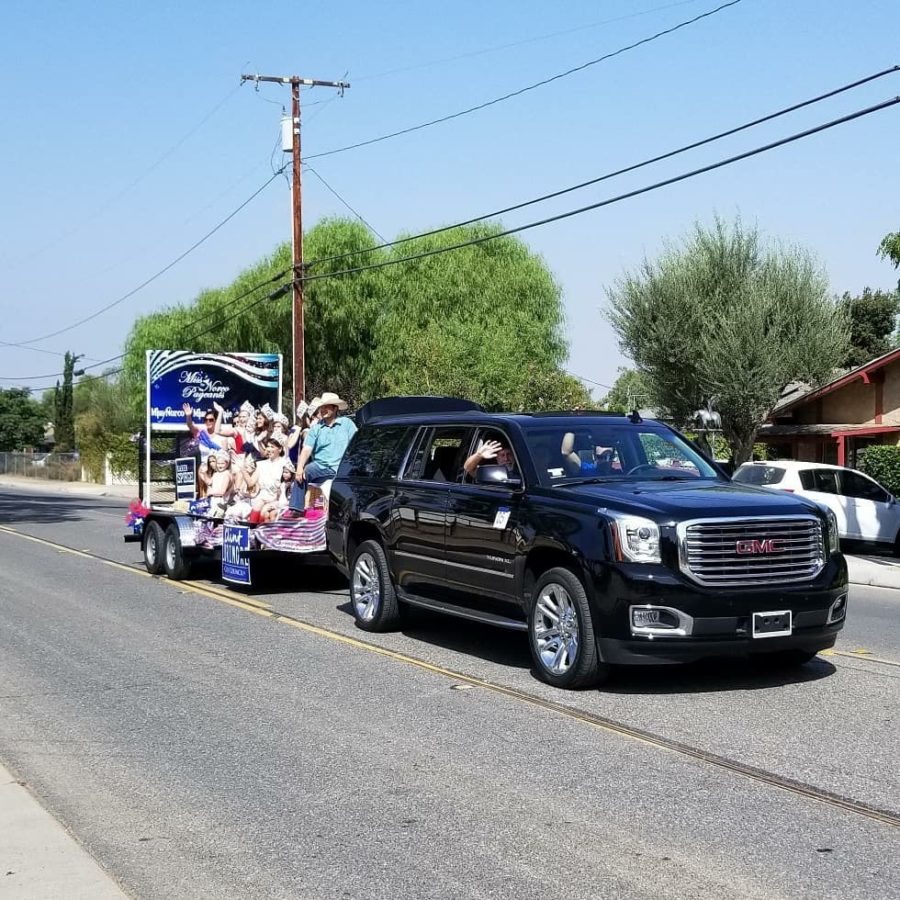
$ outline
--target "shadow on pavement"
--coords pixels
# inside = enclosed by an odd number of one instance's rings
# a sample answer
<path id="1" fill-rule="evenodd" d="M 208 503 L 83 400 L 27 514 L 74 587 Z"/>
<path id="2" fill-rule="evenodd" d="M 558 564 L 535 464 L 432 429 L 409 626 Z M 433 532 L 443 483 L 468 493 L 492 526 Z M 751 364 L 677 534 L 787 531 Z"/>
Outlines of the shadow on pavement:
<path id="1" fill-rule="evenodd" d="M 21 493 L 4 489 L 0 493 L 0 524 L 12 525 L 17 524 L 49 524 L 70 522 L 82 520 L 86 511 L 97 509 L 109 510 L 111 504 L 100 502 L 94 498 L 82 496 L 44 496 L 28 493 Z M 123 509 L 123 533 L 125 511 Z"/>
<path id="2" fill-rule="evenodd" d="M 253 584 L 247 587 L 228 583 L 221 578 L 221 562 L 213 559 L 201 558 L 195 561 L 194 577 L 207 579 L 220 586 L 225 586 L 247 596 L 307 593 L 324 593 L 347 592 L 347 580 L 326 558 L 318 557 L 286 556 L 282 558 L 274 557 L 253 562 L 252 574 Z"/>
<path id="3" fill-rule="evenodd" d="M 623 694 L 687 694 L 747 690 L 760 690 L 787 685 L 818 681 L 835 673 L 837 669 L 822 657 L 816 657 L 813 661 L 798 667 L 778 667 L 774 662 L 757 659 L 713 659 L 681 665 L 639 666 L 623 666 L 614 668 L 608 681 L 598 690 L 602 693 Z M 517 670 L 529 670 L 535 678 L 526 635 L 418 609 L 408 609 L 401 632 L 405 636 L 436 647 L 460 653 Z M 352 615 L 349 601 L 336 606 L 339 611 Z"/>
<path id="4" fill-rule="evenodd" d="M 637 666 L 615 667 L 606 683 L 598 689 L 602 694 L 666 695 L 755 690 L 817 681 L 835 674 L 836 668 L 821 656 L 800 667 L 781 666 L 762 659 L 713 659 L 681 665 Z M 519 671 L 528 671 L 536 678 L 525 633 L 510 631 L 407 606 L 400 634 L 434 647 L 459 653 Z M 255 571 L 253 588 L 235 590 L 246 595 L 308 592 L 338 594 L 341 600 L 334 608 L 352 618 L 352 609 L 346 597 L 347 579 L 324 560 L 311 558 L 303 560 L 272 561 L 265 571 Z M 213 581 L 218 583 L 219 562 L 209 561 L 201 565 L 201 571 Z M 364 640 L 368 634 L 360 629 L 360 635 Z"/>
<path id="5" fill-rule="evenodd" d="M 793 667 L 782 666 L 760 659 L 713 659 L 682 665 L 625 667 L 617 668 L 607 684 L 600 688 L 602 692 L 620 694 L 689 694 L 732 691 L 761 690 L 793 684 L 813 682 L 829 677 L 838 670 L 820 656 L 805 665 Z"/>

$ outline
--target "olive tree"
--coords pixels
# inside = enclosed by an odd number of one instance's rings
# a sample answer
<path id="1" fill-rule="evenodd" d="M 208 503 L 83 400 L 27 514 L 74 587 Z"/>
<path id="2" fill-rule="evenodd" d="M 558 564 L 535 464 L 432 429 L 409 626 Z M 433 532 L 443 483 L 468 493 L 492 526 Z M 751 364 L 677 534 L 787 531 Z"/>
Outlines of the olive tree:
<path id="1" fill-rule="evenodd" d="M 829 292 L 826 275 L 805 250 L 764 244 L 757 229 L 716 221 L 710 229 L 698 225 L 680 245 L 669 248 L 655 261 L 645 261 L 638 271 L 627 274 L 609 290 L 608 317 L 618 335 L 621 347 L 648 379 L 658 405 L 682 426 L 688 424 L 697 409 L 713 406 L 721 415 L 723 432 L 732 447 L 736 464 L 750 459 L 756 434 L 789 382 L 802 381 L 815 385 L 829 380 L 847 353 L 848 331 L 845 315 Z"/>

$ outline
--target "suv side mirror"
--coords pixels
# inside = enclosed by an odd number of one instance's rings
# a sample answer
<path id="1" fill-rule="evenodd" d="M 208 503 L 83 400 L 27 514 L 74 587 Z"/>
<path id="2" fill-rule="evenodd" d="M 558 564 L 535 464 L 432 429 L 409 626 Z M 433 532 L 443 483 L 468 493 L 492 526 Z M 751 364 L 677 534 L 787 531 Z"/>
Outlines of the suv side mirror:
<path id="1" fill-rule="evenodd" d="M 483 485 L 487 485 L 502 486 L 510 488 L 516 488 L 520 487 L 522 483 L 520 478 L 510 477 L 506 467 L 499 465 L 481 465 L 476 469 L 475 476 L 475 483 Z"/>

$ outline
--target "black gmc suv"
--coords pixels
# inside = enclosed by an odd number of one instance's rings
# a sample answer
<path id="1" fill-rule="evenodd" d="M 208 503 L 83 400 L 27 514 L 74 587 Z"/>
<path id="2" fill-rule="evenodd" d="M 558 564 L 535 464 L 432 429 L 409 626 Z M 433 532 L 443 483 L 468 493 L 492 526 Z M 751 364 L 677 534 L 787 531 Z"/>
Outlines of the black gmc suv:
<path id="1" fill-rule="evenodd" d="M 583 687 L 601 682 L 612 664 L 667 663 L 740 653 L 794 666 L 833 645 L 847 613 L 847 571 L 833 514 L 801 498 L 734 483 L 680 434 L 663 423 L 600 413 L 491 414 L 468 401 L 445 398 L 390 398 L 365 405 L 356 416 L 360 427 L 347 450 L 332 486 L 327 531 L 329 551 L 350 581 L 351 603 L 358 626 L 370 632 L 398 627 L 404 603 L 527 633 L 536 671 L 543 680 L 563 688 Z"/>

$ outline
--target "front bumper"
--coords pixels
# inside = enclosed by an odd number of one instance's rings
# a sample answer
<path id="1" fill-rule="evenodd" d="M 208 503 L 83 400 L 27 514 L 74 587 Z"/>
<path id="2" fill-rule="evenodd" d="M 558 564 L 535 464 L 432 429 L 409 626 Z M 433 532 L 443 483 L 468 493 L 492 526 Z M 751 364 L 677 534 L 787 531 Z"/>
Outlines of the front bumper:
<path id="1" fill-rule="evenodd" d="M 648 638 L 625 640 L 602 638 L 598 640 L 600 655 L 604 662 L 623 665 L 660 665 L 693 662 L 703 659 L 722 657 L 740 657 L 749 658 L 783 650 L 800 650 L 816 652 L 832 647 L 843 624 L 843 620 L 835 625 L 797 630 L 789 637 L 754 639 L 750 637 L 706 638 L 688 637 L 676 639 Z"/>
<path id="2" fill-rule="evenodd" d="M 607 569 L 599 581 L 595 579 L 597 642 L 601 657 L 606 662 L 616 664 L 659 664 L 688 662 L 710 657 L 735 656 L 747 657 L 792 649 L 814 652 L 832 647 L 846 619 L 846 602 L 839 620 L 833 621 L 832 607 L 848 593 L 846 562 L 841 554 L 834 554 L 815 581 L 802 585 L 772 585 L 720 590 L 703 588 L 666 568 L 634 565 Z M 688 628 L 677 635 L 642 633 L 632 626 L 631 607 L 660 607 L 679 611 L 689 623 Z M 753 613 L 791 610 L 792 634 L 782 637 L 752 637 Z"/>

